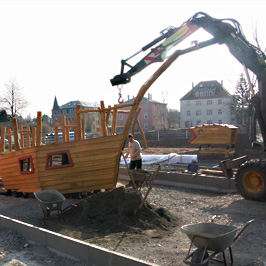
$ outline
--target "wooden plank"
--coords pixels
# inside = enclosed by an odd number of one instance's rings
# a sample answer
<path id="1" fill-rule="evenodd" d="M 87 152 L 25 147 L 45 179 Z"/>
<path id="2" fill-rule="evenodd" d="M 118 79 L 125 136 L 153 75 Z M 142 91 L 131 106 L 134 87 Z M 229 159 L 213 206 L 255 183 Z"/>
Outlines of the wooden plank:
<path id="1" fill-rule="evenodd" d="M 12 187 L 7 187 L 4 189 L 9 190 L 9 189 L 12 190 L 17 190 L 18 192 L 27 193 L 32 193 L 36 191 L 40 191 L 41 189 L 41 187 L 37 186 L 33 187 L 35 186 L 31 187 L 29 187 L 18 189 L 17 187 L 16 189 Z"/>
<path id="2" fill-rule="evenodd" d="M 41 185 L 45 187 L 49 186 L 53 186 L 58 187 L 56 186 L 61 186 L 61 184 L 70 184 L 74 183 L 81 184 L 87 183 L 96 184 L 101 184 L 107 181 L 112 183 L 113 178 L 112 176 L 114 175 L 110 175 L 110 177 L 106 176 L 98 176 L 98 178 L 93 177 L 93 176 L 90 178 L 74 178 L 72 177 L 61 179 L 65 181 L 61 183 L 59 179 L 46 181 L 41 182 Z"/>
<path id="3" fill-rule="evenodd" d="M 5 182 L 3 181 L 4 186 L 9 185 L 10 187 L 10 184 L 14 184 L 14 187 L 18 186 L 22 186 L 26 184 L 30 185 L 31 184 L 38 184 L 40 185 L 39 181 L 38 180 L 38 179 L 33 176 L 31 177 L 21 179 L 17 178 L 7 178 Z"/>
<path id="4" fill-rule="evenodd" d="M 73 177 L 74 176 L 84 172 L 87 173 L 87 176 L 93 175 L 95 171 L 96 172 L 103 173 L 103 172 L 107 171 L 111 171 L 116 167 L 113 165 L 101 165 L 100 164 L 93 166 L 83 167 L 82 169 L 77 167 L 76 168 L 72 167 L 67 169 L 68 168 L 61 168 L 52 170 L 48 170 L 42 171 L 39 169 L 39 175 L 40 181 L 44 180 L 42 179 L 50 176 L 58 176 L 59 179 L 59 176 L 69 175 Z"/>
<path id="5" fill-rule="evenodd" d="M 97 150 L 107 148 L 111 148 L 120 147 L 121 140 L 124 138 L 120 135 L 112 135 L 114 136 L 109 136 L 96 138 L 88 139 L 80 141 L 73 141 L 62 143 L 63 142 L 58 143 L 54 143 L 40 147 L 36 148 L 38 153 L 55 152 L 53 151 L 67 150 L 72 148 L 75 149 L 79 149 L 79 151 L 90 150 Z"/>
<path id="6" fill-rule="evenodd" d="M 16 158 L 23 157 L 29 155 L 34 156 L 32 155 L 36 152 L 36 148 L 34 147 L 27 149 L 20 149 L 19 151 L 13 152 L 7 152 L 3 154 L 0 155 L 1 159 L 0 161 L 0 165 L 1 165 L 5 164 L 5 160 L 9 158 Z"/>
<path id="7" fill-rule="evenodd" d="M 63 168 L 68 169 L 70 169 L 65 171 L 71 171 L 71 169 L 69 168 L 84 167 L 88 166 L 86 167 L 92 166 L 96 164 L 104 165 L 108 164 L 109 165 L 113 165 L 116 160 L 117 157 L 120 156 L 120 153 L 112 153 L 111 155 L 107 154 L 102 154 L 79 157 L 72 157 L 72 160 L 75 166 L 65 167 L 58 168 L 63 170 Z M 43 157 L 41 160 L 38 160 L 38 167 L 39 171 L 43 171 L 46 170 L 46 159 L 45 161 Z M 48 171 L 53 171 L 49 169 Z"/>
<path id="8" fill-rule="evenodd" d="M 62 193 L 67 193 L 84 192 L 100 189 L 112 189 L 115 187 L 111 184 L 113 183 L 108 182 L 100 184 L 92 184 L 89 182 L 81 185 L 79 184 L 71 183 L 73 184 L 62 184 L 59 186 L 57 186 L 57 190 L 61 192 Z M 45 186 L 47 187 L 42 187 L 43 190 L 53 189 L 53 186 Z"/>
<path id="9" fill-rule="evenodd" d="M 104 149 L 104 151 L 100 150 L 94 151 L 89 151 L 73 152 L 70 149 L 70 155 L 74 163 L 79 160 L 84 161 L 88 161 L 88 162 L 101 159 L 106 159 L 113 158 L 118 155 L 118 152 L 114 152 L 115 149 L 116 151 L 118 150 L 113 148 L 111 149 Z M 45 165 L 46 161 L 46 154 L 43 156 L 39 156 L 38 159 L 38 166 L 43 165 Z"/>

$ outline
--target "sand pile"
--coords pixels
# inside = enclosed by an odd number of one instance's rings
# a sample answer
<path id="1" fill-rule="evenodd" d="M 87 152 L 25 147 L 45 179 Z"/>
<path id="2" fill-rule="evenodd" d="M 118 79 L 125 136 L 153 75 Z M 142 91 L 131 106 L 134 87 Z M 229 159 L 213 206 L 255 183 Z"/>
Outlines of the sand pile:
<path id="1" fill-rule="evenodd" d="M 123 187 L 119 187 L 111 191 L 105 192 L 100 192 L 80 201 L 77 206 L 77 208 L 72 211 L 65 214 L 66 222 L 67 225 L 77 229 L 83 227 L 87 227 L 89 231 L 99 234 L 105 234 L 121 232 L 141 233 L 144 230 L 149 230 L 154 229 L 158 230 L 169 231 L 178 224 L 179 219 L 175 217 L 169 212 L 166 209 L 154 207 L 147 203 L 140 208 L 139 207 L 142 201 L 141 195 L 134 190 Z"/>

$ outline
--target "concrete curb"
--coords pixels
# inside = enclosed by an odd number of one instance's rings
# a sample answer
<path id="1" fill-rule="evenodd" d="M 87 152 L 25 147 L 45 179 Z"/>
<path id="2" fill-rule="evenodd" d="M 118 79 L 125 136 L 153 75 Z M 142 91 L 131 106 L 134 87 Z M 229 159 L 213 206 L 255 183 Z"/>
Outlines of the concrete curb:
<path id="1" fill-rule="evenodd" d="M 91 266 L 157 266 L 159 265 L 152 264 L 132 258 L 128 256 L 110 251 L 106 249 L 95 246 L 82 241 L 77 240 L 57 233 L 52 232 L 48 230 L 35 226 L 1 215 L 0 216 L 0 227 L 8 228 L 16 230 L 28 240 L 34 242 L 44 245 L 54 251 L 58 252 L 62 256 L 71 258 L 86 262 Z"/>
<path id="2" fill-rule="evenodd" d="M 229 179 L 225 177 L 210 176 L 202 175 L 196 175 L 184 173 L 166 172 L 160 172 L 155 180 L 155 184 L 175 186 L 200 189 L 215 191 L 219 192 L 232 193 L 237 192 L 236 184 L 234 179 Z M 126 168 L 119 168 L 119 180 L 129 180 L 128 172 Z"/>

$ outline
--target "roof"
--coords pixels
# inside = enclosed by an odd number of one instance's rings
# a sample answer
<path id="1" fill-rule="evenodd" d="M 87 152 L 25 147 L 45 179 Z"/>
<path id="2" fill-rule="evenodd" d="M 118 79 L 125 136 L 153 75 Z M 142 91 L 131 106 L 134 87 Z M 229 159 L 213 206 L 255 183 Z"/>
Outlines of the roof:
<path id="1" fill-rule="evenodd" d="M 59 105 L 58 104 L 56 96 L 55 96 L 53 108 L 53 110 L 60 109 Z"/>
<path id="2" fill-rule="evenodd" d="M 161 104 L 165 104 L 167 103 L 163 103 L 156 101 L 152 100 L 146 97 L 143 97 L 141 101 L 141 103 L 150 103 Z M 134 97 L 130 99 L 126 101 L 125 100 L 122 104 L 121 102 L 121 106 L 123 104 L 130 104 L 134 102 L 135 98 L 136 97 Z"/>
<path id="3" fill-rule="evenodd" d="M 75 101 L 71 101 L 59 107 L 62 109 L 72 108 L 76 108 L 77 105 L 81 105 L 83 107 L 97 108 L 100 106 L 96 103 L 85 102 L 77 100 Z"/>
<path id="4" fill-rule="evenodd" d="M 196 99 L 218 98 L 230 98 L 231 96 L 231 95 L 219 82 L 215 80 L 210 80 L 212 81 L 201 81 L 179 100 L 192 100 Z M 215 90 L 215 94 L 212 96 L 204 96 L 195 98 L 194 96 L 194 92 L 198 92 L 205 91 L 207 90 Z"/>

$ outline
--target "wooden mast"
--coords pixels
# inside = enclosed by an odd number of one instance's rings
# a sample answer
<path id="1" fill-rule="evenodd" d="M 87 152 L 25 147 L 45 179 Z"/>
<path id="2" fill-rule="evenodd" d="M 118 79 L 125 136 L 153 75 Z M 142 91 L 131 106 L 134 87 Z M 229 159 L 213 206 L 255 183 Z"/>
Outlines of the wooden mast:
<path id="1" fill-rule="evenodd" d="M 140 103 L 145 94 L 153 83 L 157 80 L 164 71 L 167 70 L 170 65 L 178 58 L 182 51 L 178 50 L 177 50 L 169 57 L 147 81 L 143 84 L 138 93 L 135 99 L 127 120 L 123 129 L 122 135 L 123 133 L 125 140 L 126 140 L 128 132 Z"/>

